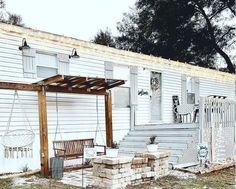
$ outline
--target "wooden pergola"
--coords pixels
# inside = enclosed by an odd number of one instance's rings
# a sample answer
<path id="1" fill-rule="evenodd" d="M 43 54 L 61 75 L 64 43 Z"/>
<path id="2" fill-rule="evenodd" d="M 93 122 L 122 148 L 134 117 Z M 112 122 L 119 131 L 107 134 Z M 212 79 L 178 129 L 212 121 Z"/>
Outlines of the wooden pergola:
<path id="1" fill-rule="evenodd" d="M 123 80 L 111 79 L 92 77 L 71 76 L 67 75 L 56 75 L 43 80 L 36 83 L 30 84 L 18 83 L 4 82 L 0 82 L 0 89 L 24 90 L 25 91 L 38 91 L 38 103 L 39 121 L 40 145 L 41 172 L 42 176 L 48 176 L 49 172 L 49 168 L 48 137 L 47 113 L 46 92 L 69 93 L 81 94 L 96 95 L 105 95 L 105 109 L 106 131 L 106 146 L 111 147 L 113 141 L 112 122 L 112 111 L 111 94 L 109 91 L 109 89 L 119 86 L 126 82 Z"/>

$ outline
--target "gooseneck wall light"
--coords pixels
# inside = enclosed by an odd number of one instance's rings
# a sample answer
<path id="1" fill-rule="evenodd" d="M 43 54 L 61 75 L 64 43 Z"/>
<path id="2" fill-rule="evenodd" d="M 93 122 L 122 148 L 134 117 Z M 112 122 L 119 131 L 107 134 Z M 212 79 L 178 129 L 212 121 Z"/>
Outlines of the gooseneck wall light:
<path id="1" fill-rule="evenodd" d="M 27 43 L 26 38 L 23 38 L 22 41 L 22 46 L 19 46 L 19 50 L 29 49 L 30 47 Z"/>
<path id="2" fill-rule="evenodd" d="M 73 48 L 72 51 L 71 55 L 69 55 L 69 58 L 80 58 L 80 57 L 77 53 L 76 48 Z"/>

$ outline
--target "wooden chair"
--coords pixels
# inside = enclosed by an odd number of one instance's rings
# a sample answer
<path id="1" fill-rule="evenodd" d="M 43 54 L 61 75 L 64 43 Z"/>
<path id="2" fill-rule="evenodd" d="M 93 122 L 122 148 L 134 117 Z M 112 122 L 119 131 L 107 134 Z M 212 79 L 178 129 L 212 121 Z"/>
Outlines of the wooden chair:
<path id="1" fill-rule="evenodd" d="M 101 155 L 106 154 L 106 146 L 102 145 L 95 145 L 94 143 L 94 139 L 90 138 L 89 139 L 85 139 L 67 140 L 53 141 L 53 148 L 55 157 L 63 157 L 66 159 L 64 160 L 77 159 L 82 158 L 83 156 L 84 147 L 90 147 L 92 148 L 97 146 L 100 147 L 104 148 L 104 152 L 99 152 L 98 155 Z"/>

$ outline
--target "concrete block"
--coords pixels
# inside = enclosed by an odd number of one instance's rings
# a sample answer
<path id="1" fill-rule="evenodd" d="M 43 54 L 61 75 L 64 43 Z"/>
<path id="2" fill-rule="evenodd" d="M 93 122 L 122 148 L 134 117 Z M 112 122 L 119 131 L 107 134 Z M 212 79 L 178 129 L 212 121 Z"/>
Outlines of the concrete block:
<path id="1" fill-rule="evenodd" d="M 132 164 L 132 165 L 141 164 L 143 163 L 143 159 L 144 159 L 146 158 L 136 157 L 134 159 L 133 157 Z"/>
<path id="2" fill-rule="evenodd" d="M 132 157 L 120 157 L 119 160 L 119 164 L 128 164 L 132 162 Z"/>
<path id="3" fill-rule="evenodd" d="M 101 164 L 103 162 L 103 158 L 99 157 L 98 157 L 94 159 L 93 162 L 95 164 Z"/>
<path id="4" fill-rule="evenodd" d="M 116 158 L 112 159 L 114 158 L 104 158 L 102 162 L 104 164 L 111 165 L 115 165 L 119 164 L 119 160 Z"/>

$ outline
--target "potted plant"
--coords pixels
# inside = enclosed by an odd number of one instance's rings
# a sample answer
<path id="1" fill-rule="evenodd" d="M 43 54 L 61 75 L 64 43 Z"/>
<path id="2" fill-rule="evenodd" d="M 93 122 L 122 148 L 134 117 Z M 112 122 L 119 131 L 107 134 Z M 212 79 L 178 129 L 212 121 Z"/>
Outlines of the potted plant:
<path id="1" fill-rule="evenodd" d="M 156 140 L 156 136 L 152 136 L 149 138 L 149 142 L 147 144 L 147 148 L 148 152 L 156 152 L 158 147 L 158 143 L 154 140 Z"/>
<path id="2" fill-rule="evenodd" d="M 112 147 L 111 148 L 107 148 L 106 151 L 106 156 L 110 158 L 114 158 L 118 156 L 118 150 L 119 152 L 118 143 L 117 142 L 113 142 L 112 145 Z"/>

